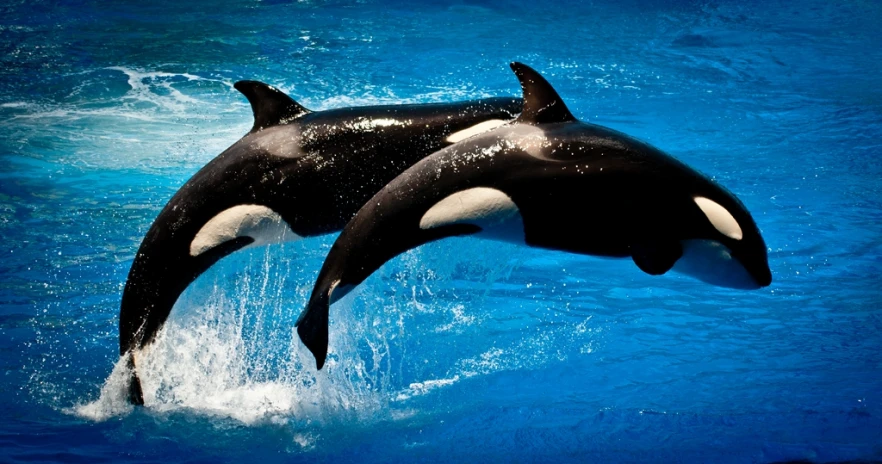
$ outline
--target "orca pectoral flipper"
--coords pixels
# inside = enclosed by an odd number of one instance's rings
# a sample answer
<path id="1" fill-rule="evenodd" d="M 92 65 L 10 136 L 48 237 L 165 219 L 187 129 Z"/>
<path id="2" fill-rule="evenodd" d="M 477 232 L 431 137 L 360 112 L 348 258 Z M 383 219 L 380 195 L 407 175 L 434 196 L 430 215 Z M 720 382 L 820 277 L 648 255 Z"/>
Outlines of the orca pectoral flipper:
<path id="1" fill-rule="evenodd" d="M 650 275 L 662 275 L 669 271 L 682 256 L 683 252 L 682 246 L 677 242 L 671 241 L 669 242 L 661 242 L 648 245 L 639 244 L 631 246 L 632 258 L 634 262 L 641 270 Z"/>
<path id="2" fill-rule="evenodd" d="M 372 200 L 361 210 L 368 212 L 354 218 L 343 231 L 327 256 L 307 305 L 295 323 L 299 337 L 316 359 L 316 369 L 321 370 L 327 358 L 329 335 L 329 306 L 343 297 L 389 260 L 402 253 L 426 243 L 448 237 L 473 234 L 481 231 L 480 227 L 470 224 L 450 224 L 422 231 L 416 224 L 410 224 L 409 233 L 402 234 L 397 222 L 378 227 L 374 221 L 377 202 Z M 375 227 L 388 233 L 377 233 Z M 369 240 L 372 236 L 377 240 Z"/>
<path id="3" fill-rule="evenodd" d="M 317 370 L 321 370 L 325 362 L 328 349 L 329 313 L 330 297 L 339 280 L 326 289 L 314 292 L 306 307 L 295 323 L 299 337 L 305 345 L 315 357 Z"/>

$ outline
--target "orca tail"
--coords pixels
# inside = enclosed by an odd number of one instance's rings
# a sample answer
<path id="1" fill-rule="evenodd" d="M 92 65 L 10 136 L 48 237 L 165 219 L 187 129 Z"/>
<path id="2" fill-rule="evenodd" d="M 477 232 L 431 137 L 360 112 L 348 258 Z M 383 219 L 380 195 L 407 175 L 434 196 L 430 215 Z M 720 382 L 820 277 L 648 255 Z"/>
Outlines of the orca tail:
<path id="1" fill-rule="evenodd" d="M 144 404 L 142 386 L 136 370 L 133 354 L 131 352 L 127 354 L 127 364 L 130 374 L 127 384 L 127 398 L 130 403 L 139 406 Z"/>
<path id="2" fill-rule="evenodd" d="M 295 324 L 300 339 L 315 357 L 317 370 L 321 370 L 325 362 L 328 349 L 328 334 L 330 295 L 334 288 L 333 284 L 323 291 L 315 292 Z"/>

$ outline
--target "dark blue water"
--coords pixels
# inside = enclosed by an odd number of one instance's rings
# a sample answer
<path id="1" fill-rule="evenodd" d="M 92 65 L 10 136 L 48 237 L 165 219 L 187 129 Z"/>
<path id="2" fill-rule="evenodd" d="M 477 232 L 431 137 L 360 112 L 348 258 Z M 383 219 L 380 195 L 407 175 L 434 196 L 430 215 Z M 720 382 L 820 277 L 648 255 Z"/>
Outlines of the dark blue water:
<path id="1" fill-rule="evenodd" d="M 870 1 L 658 2 L 654 1 L 415 3 L 367 1 L 352 4 L 314 1 L 188 2 L 4 2 L 0 7 L 0 392 L 0 462 L 78 461 L 199 462 L 583 461 L 598 462 L 768 462 L 803 459 L 815 462 L 882 459 L 882 47 L 882 4 Z M 577 117 L 643 138 L 716 179 L 739 196 L 754 215 L 768 245 L 774 285 L 752 292 L 719 289 L 681 276 L 647 277 L 629 261 L 602 260 L 462 238 L 437 242 L 394 259 L 334 308 L 329 366 L 317 373 L 292 329 L 334 235 L 238 253 L 203 275 L 176 305 L 168 326 L 146 357 L 145 408 L 132 409 L 123 401 L 117 352 L 117 314 L 124 280 L 140 240 L 162 206 L 188 177 L 252 127 L 250 108 L 231 83 L 252 78 L 276 85 L 313 110 L 380 103 L 451 101 L 475 97 L 519 95 L 518 83 L 506 65 L 514 59 L 536 68 L 550 80 Z"/>

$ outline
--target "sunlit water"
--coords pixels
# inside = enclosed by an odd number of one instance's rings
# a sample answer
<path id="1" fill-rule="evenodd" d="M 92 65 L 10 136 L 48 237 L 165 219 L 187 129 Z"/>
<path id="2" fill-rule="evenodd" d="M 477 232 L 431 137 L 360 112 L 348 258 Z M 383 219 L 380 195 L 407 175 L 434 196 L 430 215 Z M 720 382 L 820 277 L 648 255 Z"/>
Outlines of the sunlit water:
<path id="1" fill-rule="evenodd" d="M 882 459 L 882 232 L 882 31 L 882 6 L 876 2 L 599 2 L 592 5 L 500 2 L 467 3 L 177 2 L 106 5 L 90 2 L 0 4 L 0 234 L 0 363 L 0 461 L 261 461 L 356 462 L 424 461 L 767 462 L 804 459 L 816 462 Z M 140 240 L 163 205 L 191 174 L 248 131 L 252 123 L 249 104 L 231 85 L 242 78 L 275 84 L 312 110 L 381 103 L 446 101 L 518 94 L 518 83 L 506 65 L 513 59 L 532 65 L 549 79 L 577 117 L 640 137 L 704 172 L 737 194 L 752 212 L 769 246 L 774 284 L 752 293 L 715 288 L 684 277 L 643 275 L 630 261 L 602 260 L 462 238 L 434 243 L 394 259 L 333 308 L 328 366 L 319 373 L 293 329 L 334 235 L 237 253 L 203 275 L 178 301 L 168 325 L 142 359 L 146 408 L 133 408 L 124 401 L 125 366 L 117 362 L 117 317 L 124 280 Z M 581 203 L 603 199 L 573 199 L 573 215 Z"/>

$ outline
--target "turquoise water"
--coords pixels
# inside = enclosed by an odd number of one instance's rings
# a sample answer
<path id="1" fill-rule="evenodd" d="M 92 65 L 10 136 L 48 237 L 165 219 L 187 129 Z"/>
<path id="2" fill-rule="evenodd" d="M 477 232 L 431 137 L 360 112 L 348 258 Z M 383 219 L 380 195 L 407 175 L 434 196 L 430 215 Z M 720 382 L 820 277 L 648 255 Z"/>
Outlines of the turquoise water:
<path id="1" fill-rule="evenodd" d="M 0 254 L 0 413 L 0 461 L 327 462 L 451 461 L 740 462 L 882 460 L 882 280 L 882 72 L 882 4 L 854 1 L 842 5 L 806 0 L 795 2 L 655 2 L 537 3 L 283 2 L 21 2 L 0 4 Z M 274 84 L 311 109 L 384 103 L 451 101 L 478 97 L 519 95 L 518 83 L 507 66 L 517 59 L 544 73 L 577 117 L 640 137 L 712 177 L 738 195 L 753 214 L 769 247 L 773 286 L 749 292 L 720 289 L 680 276 L 647 277 L 629 261 L 602 260 L 462 238 L 433 243 L 389 262 L 356 292 L 333 307 L 332 364 L 317 373 L 292 328 L 335 235 L 236 253 L 202 276 L 183 296 L 150 355 L 144 382 L 154 400 L 136 410 L 123 402 L 117 352 L 117 320 L 122 287 L 139 241 L 163 205 L 191 174 L 251 129 L 251 109 L 231 83 L 252 78 Z"/>

